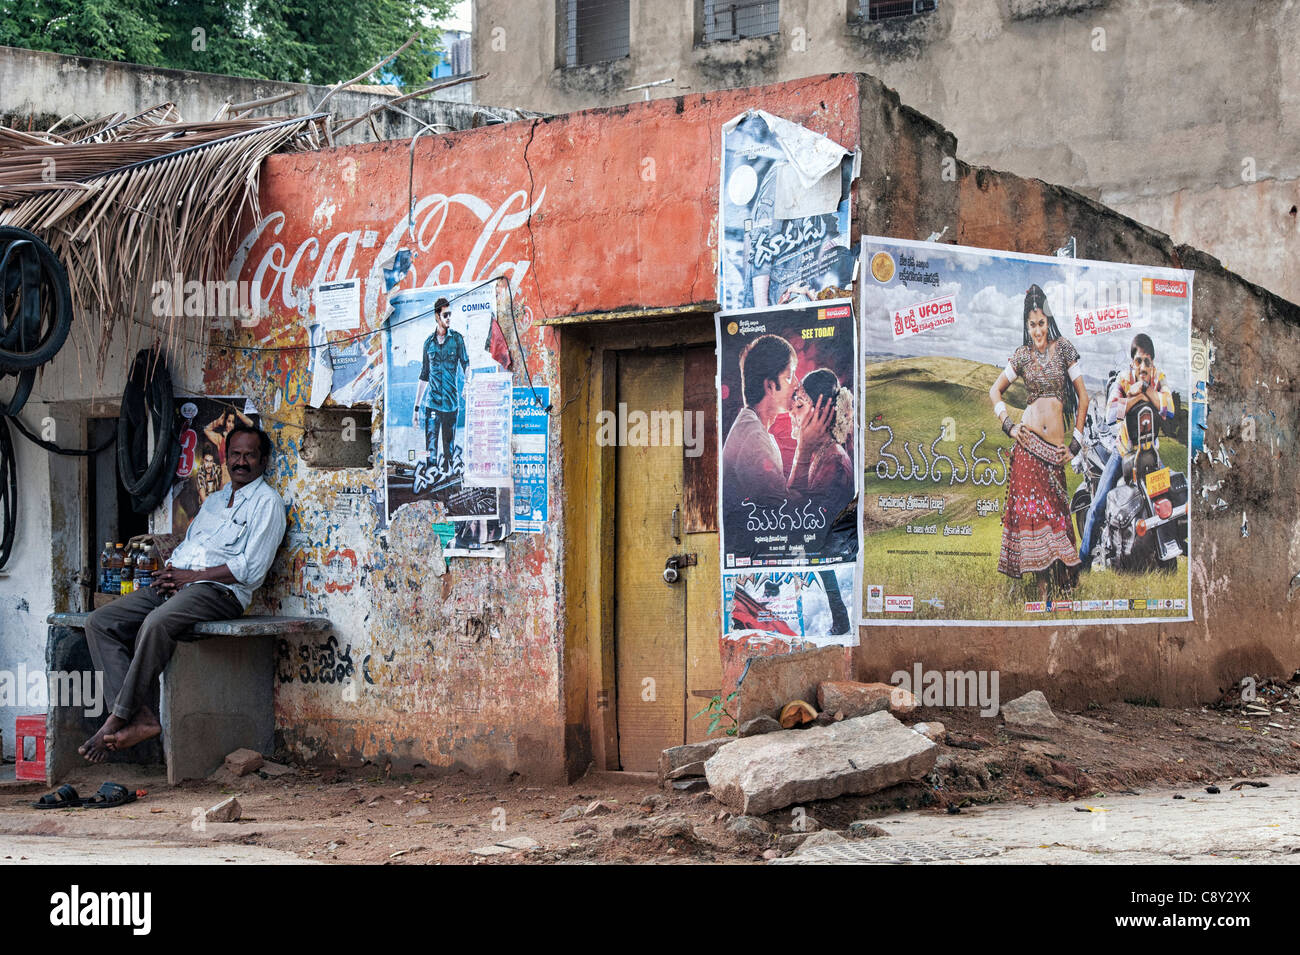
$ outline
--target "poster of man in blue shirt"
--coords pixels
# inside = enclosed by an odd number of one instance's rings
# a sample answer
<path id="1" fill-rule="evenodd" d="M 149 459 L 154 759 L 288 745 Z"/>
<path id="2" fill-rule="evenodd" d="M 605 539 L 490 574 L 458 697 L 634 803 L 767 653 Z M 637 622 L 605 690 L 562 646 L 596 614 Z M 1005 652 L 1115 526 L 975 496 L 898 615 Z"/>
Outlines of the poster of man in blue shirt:
<path id="1" fill-rule="evenodd" d="M 428 461 L 433 462 L 437 453 L 439 470 L 452 473 L 458 466 L 454 437 L 464 381 L 464 374 L 469 364 L 464 338 L 449 326 L 451 311 L 449 299 L 442 297 L 435 302 L 436 330 L 427 337 L 422 348 L 422 364 L 413 411 L 413 425 L 420 427 L 422 417 Z"/>

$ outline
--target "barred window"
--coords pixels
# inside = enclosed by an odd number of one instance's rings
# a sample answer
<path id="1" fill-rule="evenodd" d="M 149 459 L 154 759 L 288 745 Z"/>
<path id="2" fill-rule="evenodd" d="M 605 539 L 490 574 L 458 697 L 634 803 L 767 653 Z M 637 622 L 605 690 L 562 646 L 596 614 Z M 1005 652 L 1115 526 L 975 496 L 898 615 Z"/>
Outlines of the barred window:
<path id="1" fill-rule="evenodd" d="M 564 0 L 565 20 L 565 60 L 568 67 L 587 65 L 627 57 L 630 52 L 630 23 L 629 0 Z"/>
<path id="2" fill-rule="evenodd" d="M 934 11 L 937 7 L 937 0 L 858 0 L 858 11 L 860 19 L 868 21 L 876 21 L 900 17 L 911 16 Z"/>
<path id="3" fill-rule="evenodd" d="M 703 0 L 703 41 L 707 43 L 776 34 L 779 29 L 779 0 Z"/>

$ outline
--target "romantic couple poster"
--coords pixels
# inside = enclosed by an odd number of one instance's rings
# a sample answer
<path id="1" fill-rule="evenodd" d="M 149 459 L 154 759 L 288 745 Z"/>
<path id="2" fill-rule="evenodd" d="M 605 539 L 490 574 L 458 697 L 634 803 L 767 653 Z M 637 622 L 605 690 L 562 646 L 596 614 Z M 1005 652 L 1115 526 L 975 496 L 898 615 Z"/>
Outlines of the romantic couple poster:
<path id="1" fill-rule="evenodd" d="M 855 643 L 860 465 L 856 421 L 857 365 L 853 308 L 850 300 L 829 300 L 718 314 L 719 418 L 723 439 L 720 466 L 724 622 L 732 639 L 774 639 L 791 646 Z"/>

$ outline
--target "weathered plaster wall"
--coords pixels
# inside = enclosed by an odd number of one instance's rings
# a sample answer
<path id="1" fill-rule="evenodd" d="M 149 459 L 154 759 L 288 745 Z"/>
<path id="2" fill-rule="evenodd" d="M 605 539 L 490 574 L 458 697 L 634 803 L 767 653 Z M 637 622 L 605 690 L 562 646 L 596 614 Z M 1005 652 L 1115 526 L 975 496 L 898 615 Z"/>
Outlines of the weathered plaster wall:
<path id="1" fill-rule="evenodd" d="M 428 506 L 404 508 L 382 526 L 382 408 L 373 408 L 375 466 L 331 472 L 306 469 L 297 456 L 307 387 L 305 352 L 214 349 L 205 382 L 209 393 L 252 393 L 278 446 L 272 481 L 292 503 L 288 540 L 259 599 L 278 612 L 325 614 L 335 623 L 335 641 L 284 646 L 277 689 L 277 725 L 286 746 L 300 757 L 554 775 L 564 772 L 566 679 L 585 702 L 585 674 L 565 671 L 566 614 L 561 523 L 581 503 L 565 497 L 560 480 L 561 456 L 584 451 L 561 447 L 558 414 L 552 425 L 552 522 L 545 536 L 513 536 L 505 562 L 455 558 L 444 575 Z M 714 296 L 715 205 L 720 125 L 754 102 L 752 94 L 726 93 L 499 126 L 420 140 L 415 170 L 418 281 L 429 285 L 507 275 L 513 289 L 522 344 L 534 382 L 551 386 L 557 412 L 567 397 L 558 373 L 561 335 L 539 319 L 647 305 L 659 307 L 711 302 Z M 405 142 L 272 157 L 262 170 L 261 223 L 249 223 L 246 253 L 232 266 L 232 275 L 260 279 L 271 313 L 238 344 L 277 349 L 307 342 L 296 304 L 315 280 L 363 277 L 367 328 L 375 328 L 385 308 L 375 264 L 406 242 L 408 150 Z M 844 76 L 809 80 L 765 92 L 765 106 L 851 144 L 857 138 L 856 79 Z M 519 342 L 505 317 L 501 318 L 521 382 Z M 510 298 L 502 282 L 498 302 L 508 311 Z"/>
<path id="2" fill-rule="evenodd" d="M 1300 569 L 1299 487 L 1293 466 L 1300 423 L 1294 371 L 1300 363 L 1300 309 L 1225 271 L 1213 257 L 1121 216 L 1090 199 L 1060 187 L 962 163 L 946 179 L 944 162 L 956 145 L 940 126 L 901 104 L 897 95 L 865 75 L 862 81 L 862 148 L 866 157 L 855 210 L 857 232 L 918 239 L 949 225 L 945 242 L 1022 252 L 1049 253 L 1075 234 L 1090 258 L 1195 269 L 1193 331 L 1216 349 L 1205 444 L 1216 460 L 1200 455 L 1192 468 L 1192 623 L 1128 626 L 1062 626 L 1058 628 L 863 628 L 855 665 L 863 678 L 884 680 L 919 661 L 928 669 L 999 669 L 1003 699 L 1040 688 L 1052 701 L 1081 708 L 1091 700 L 1142 697 L 1180 705 L 1217 698 L 1219 691 L 1253 673 L 1288 676 L 1300 663 L 1300 605 L 1290 581 Z M 1255 441 L 1243 441 L 1241 423 L 1246 414 L 1256 418 Z M 1249 537 L 1242 532 L 1243 514 L 1249 523 Z"/>
<path id="3" fill-rule="evenodd" d="M 673 81 L 647 91 L 652 98 L 710 89 L 752 86 L 830 71 L 866 71 L 897 90 L 903 100 L 956 133 L 964 160 L 1071 187 L 1221 259 L 1225 266 L 1292 301 L 1300 301 L 1300 273 L 1289 266 L 1300 253 L 1300 230 L 1294 209 L 1300 197 L 1300 4 L 1267 0 L 946 0 L 933 13 L 870 24 L 851 23 L 848 14 L 858 1 L 780 0 L 780 31 L 772 36 L 697 45 L 697 0 L 631 1 L 630 57 L 576 69 L 557 69 L 556 4 L 550 0 L 476 0 L 475 61 L 492 75 L 476 84 L 479 99 L 552 112 L 639 101 L 646 94 L 627 87 L 662 80 Z"/>

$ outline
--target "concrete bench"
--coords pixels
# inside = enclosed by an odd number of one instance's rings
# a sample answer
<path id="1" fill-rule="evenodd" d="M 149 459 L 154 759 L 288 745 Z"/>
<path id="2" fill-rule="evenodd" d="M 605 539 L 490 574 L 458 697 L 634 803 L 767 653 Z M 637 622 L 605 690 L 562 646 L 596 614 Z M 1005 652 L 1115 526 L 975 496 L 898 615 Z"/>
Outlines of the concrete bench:
<path id="1" fill-rule="evenodd" d="M 168 781 L 173 785 L 185 779 L 206 777 L 221 765 L 226 754 L 242 746 L 271 756 L 274 746 L 273 698 L 276 640 L 285 637 L 326 632 L 332 627 L 327 617 L 251 616 L 197 624 L 190 633 L 194 640 L 180 641 L 162 677 L 158 698 L 152 701 L 163 728 L 161 738 L 108 757 L 108 762 L 151 764 L 165 763 Z M 87 718 L 83 706 L 68 706 L 66 700 L 49 700 L 46 745 L 47 780 L 57 784 L 73 770 L 90 766 L 76 749 L 103 724 L 110 701 L 104 701 L 105 712 Z M 94 670 L 84 632 L 89 613 L 53 613 L 46 618 L 50 626 L 46 654 L 47 673 L 90 672 Z"/>

